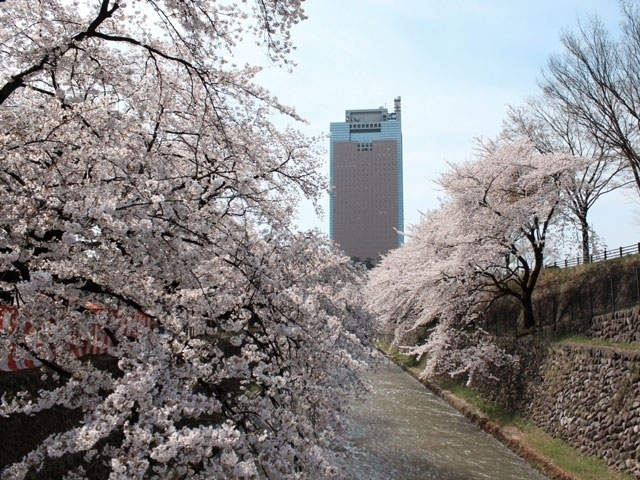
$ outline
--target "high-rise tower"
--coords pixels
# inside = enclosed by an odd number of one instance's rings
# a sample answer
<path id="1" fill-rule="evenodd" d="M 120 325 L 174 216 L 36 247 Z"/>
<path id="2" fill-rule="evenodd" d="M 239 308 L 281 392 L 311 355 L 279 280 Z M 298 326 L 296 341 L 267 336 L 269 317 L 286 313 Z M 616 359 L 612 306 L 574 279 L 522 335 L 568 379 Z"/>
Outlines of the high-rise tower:
<path id="1" fill-rule="evenodd" d="M 331 185 L 330 204 L 330 236 L 350 257 L 357 257 L 363 261 L 370 259 L 377 263 L 379 256 L 400 245 L 403 241 L 400 233 L 404 230 L 403 207 L 401 108 L 401 100 L 398 96 L 394 101 L 394 110 L 391 114 L 384 108 L 346 111 L 344 122 L 331 122 L 330 127 L 330 181 Z"/>

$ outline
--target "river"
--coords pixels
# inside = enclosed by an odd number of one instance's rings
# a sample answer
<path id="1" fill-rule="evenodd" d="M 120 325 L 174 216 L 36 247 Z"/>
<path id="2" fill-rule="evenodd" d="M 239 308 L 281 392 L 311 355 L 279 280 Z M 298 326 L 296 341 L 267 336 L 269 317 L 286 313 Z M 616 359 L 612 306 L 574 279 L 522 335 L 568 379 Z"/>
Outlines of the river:
<path id="1" fill-rule="evenodd" d="M 390 362 L 385 362 L 367 373 L 373 388 L 364 398 L 353 402 L 344 418 L 350 442 L 345 468 L 348 478 L 355 480 L 473 480 L 477 479 L 506 480 L 542 480 L 546 478 L 492 437 L 483 431 L 401 369 Z"/>

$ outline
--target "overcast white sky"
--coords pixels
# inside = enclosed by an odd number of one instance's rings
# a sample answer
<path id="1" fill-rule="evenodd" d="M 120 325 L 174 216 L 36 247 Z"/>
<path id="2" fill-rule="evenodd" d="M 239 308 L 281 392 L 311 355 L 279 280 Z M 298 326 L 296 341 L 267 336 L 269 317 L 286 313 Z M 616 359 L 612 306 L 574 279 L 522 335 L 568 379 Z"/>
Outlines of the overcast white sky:
<path id="1" fill-rule="evenodd" d="M 612 0 L 363 0 L 308 0 L 304 2 L 309 19 L 294 29 L 296 69 L 291 73 L 268 67 L 258 80 L 287 104 L 293 106 L 310 124 L 299 128 L 312 135 L 327 135 L 330 121 L 342 121 L 345 109 L 393 107 L 393 98 L 401 94 L 404 150 L 404 199 L 406 228 L 418 220 L 420 211 L 439 207 L 439 194 L 433 182 L 446 168 L 446 162 L 458 162 L 470 157 L 473 137 L 492 137 L 498 133 L 508 104 L 516 104 L 537 93 L 537 81 L 549 55 L 561 51 L 559 36 L 562 29 L 573 28 L 579 20 L 596 14 L 617 34 L 619 18 L 618 3 Z M 603 198 L 593 211 L 591 218 L 596 230 L 610 248 L 640 242 L 637 194 L 631 191 Z M 325 217 L 319 220 L 308 205 L 300 209 L 300 228 L 317 227 L 328 233 L 328 198 L 324 198 Z M 328 138 L 325 171 L 328 175 Z"/>

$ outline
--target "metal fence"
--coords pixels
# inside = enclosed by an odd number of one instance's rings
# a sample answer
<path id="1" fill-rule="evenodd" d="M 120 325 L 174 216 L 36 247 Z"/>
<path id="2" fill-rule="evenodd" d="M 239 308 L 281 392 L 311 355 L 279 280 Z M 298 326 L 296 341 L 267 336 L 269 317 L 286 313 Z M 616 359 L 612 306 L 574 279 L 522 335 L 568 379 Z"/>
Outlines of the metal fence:
<path id="1" fill-rule="evenodd" d="M 589 259 L 590 263 L 610 260 L 628 255 L 632 255 L 640 253 L 640 242 L 636 244 L 608 250 L 605 247 L 604 251 L 596 254 L 591 254 Z M 544 269 L 555 268 L 565 268 L 578 266 L 585 263 L 582 256 L 578 256 L 574 258 L 567 258 L 562 261 L 554 261 L 554 263 L 545 265 Z"/>
<path id="2" fill-rule="evenodd" d="M 580 332 L 589 328 L 594 316 L 640 305 L 640 261 L 621 265 L 614 268 L 602 265 L 602 271 L 586 274 L 561 283 L 548 282 L 538 286 L 533 297 L 533 308 L 537 329 L 545 331 L 562 332 Z M 497 335 L 512 335 L 517 336 L 522 334 L 522 307 L 518 301 L 510 297 L 504 297 L 495 302 L 485 313 L 484 329 Z"/>

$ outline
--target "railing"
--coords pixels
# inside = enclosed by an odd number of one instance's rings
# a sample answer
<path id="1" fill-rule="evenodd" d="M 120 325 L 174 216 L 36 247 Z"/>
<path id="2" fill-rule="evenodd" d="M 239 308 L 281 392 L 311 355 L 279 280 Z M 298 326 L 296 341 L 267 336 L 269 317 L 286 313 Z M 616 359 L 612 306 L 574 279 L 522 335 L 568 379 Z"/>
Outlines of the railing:
<path id="1" fill-rule="evenodd" d="M 621 257 L 640 253 L 640 241 L 639 243 L 632 245 L 609 250 L 605 249 L 604 252 L 590 255 L 590 263 L 602 261 L 606 261 Z M 577 256 L 576 258 L 568 259 L 568 258 L 562 261 L 556 261 L 552 264 L 548 264 L 543 267 L 547 269 L 552 268 L 566 268 L 578 266 L 585 263 L 582 256 Z"/>
<path id="2" fill-rule="evenodd" d="M 572 281 L 560 283 L 547 282 L 537 286 L 532 298 L 532 307 L 537 329 L 555 332 L 579 332 L 587 330 L 591 326 L 594 316 L 616 312 L 620 310 L 640 306 L 640 262 L 631 262 L 610 270 L 606 273 L 601 272 L 595 275 L 576 275 Z M 513 297 L 504 297 L 493 303 L 485 313 L 484 326 L 485 330 L 499 336 L 518 336 L 519 331 L 518 322 L 522 323 L 522 305 Z"/>

